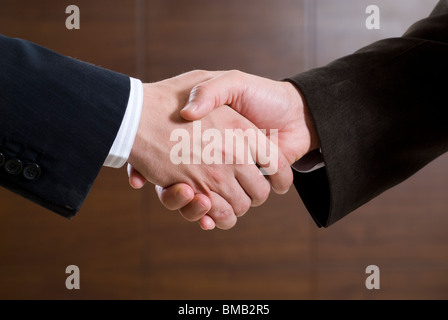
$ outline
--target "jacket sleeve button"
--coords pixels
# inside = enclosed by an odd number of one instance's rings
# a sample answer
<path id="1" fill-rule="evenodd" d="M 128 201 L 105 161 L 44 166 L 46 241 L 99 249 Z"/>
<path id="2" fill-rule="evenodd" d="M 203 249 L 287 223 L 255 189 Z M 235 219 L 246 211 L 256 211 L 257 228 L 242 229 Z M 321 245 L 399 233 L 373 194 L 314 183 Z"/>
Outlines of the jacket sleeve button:
<path id="1" fill-rule="evenodd" d="M 4 168 L 7 173 L 12 175 L 16 175 L 19 174 L 22 170 L 23 166 L 21 161 L 17 159 L 11 159 L 5 162 L 7 163 L 4 164 Z"/>
<path id="2" fill-rule="evenodd" d="M 24 167 L 23 172 L 22 171 L 24 177 L 28 180 L 35 180 L 39 178 L 41 174 L 41 169 L 39 166 L 39 165 L 32 163 L 33 164 L 28 164 Z"/>

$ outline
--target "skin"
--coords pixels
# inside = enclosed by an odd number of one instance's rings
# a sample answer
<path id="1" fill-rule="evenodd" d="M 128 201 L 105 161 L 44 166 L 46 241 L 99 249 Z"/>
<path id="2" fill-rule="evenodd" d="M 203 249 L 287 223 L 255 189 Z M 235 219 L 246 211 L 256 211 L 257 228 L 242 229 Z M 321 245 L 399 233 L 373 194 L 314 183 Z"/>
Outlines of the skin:
<path id="1" fill-rule="evenodd" d="M 139 126 L 128 161 L 129 165 L 130 183 L 135 188 L 141 188 L 147 180 L 157 186 L 172 186 L 166 189 L 155 187 L 167 208 L 178 209 L 181 203 L 183 217 L 190 221 L 202 220 L 201 225 L 204 229 L 214 228 L 229 229 L 235 225 L 237 218 L 245 214 L 251 206 L 258 206 L 266 200 L 270 192 L 270 183 L 278 193 L 286 193 L 292 183 L 292 172 L 287 158 L 280 152 L 278 159 L 278 169 L 276 173 L 267 177 L 262 175 L 255 163 L 231 164 L 176 164 L 171 161 L 170 151 L 178 141 L 170 141 L 170 134 L 177 129 L 184 129 L 193 137 L 193 123 L 182 118 L 180 112 L 187 102 L 193 87 L 198 83 L 210 80 L 220 74 L 216 72 L 194 71 L 163 81 L 144 85 L 144 102 Z M 223 133 L 225 129 L 259 130 L 254 124 L 226 105 L 216 106 L 214 111 L 200 118 L 202 131 L 213 128 Z M 257 141 L 249 139 L 250 150 L 255 154 L 257 147 Z M 260 136 L 265 145 L 272 145 L 267 136 Z M 221 150 L 223 157 L 229 151 L 224 148 Z"/>
<path id="2" fill-rule="evenodd" d="M 191 90 L 187 105 L 179 113 L 185 119 L 191 121 L 199 119 L 209 114 L 214 114 L 210 112 L 222 105 L 227 105 L 248 119 L 259 128 L 272 129 L 278 129 L 278 146 L 286 158 L 289 166 L 291 165 L 307 153 L 320 147 L 316 131 L 308 109 L 298 89 L 289 82 L 276 81 L 233 70 L 225 72 L 216 72 L 213 77 L 198 84 Z M 178 183 L 165 188 L 156 187 L 156 191 L 161 202 L 170 210 L 178 210 L 188 221 L 198 221 L 204 230 L 209 230 L 219 226 L 227 217 L 219 217 L 219 219 L 206 215 L 207 209 L 212 210 L 213 205 L 207 202 L 203 194 L 196 194 L 188 183 Z M 135 188 L 141 188 L 145 183 L 144 178 L 130 166 L 130 184 Z"/>

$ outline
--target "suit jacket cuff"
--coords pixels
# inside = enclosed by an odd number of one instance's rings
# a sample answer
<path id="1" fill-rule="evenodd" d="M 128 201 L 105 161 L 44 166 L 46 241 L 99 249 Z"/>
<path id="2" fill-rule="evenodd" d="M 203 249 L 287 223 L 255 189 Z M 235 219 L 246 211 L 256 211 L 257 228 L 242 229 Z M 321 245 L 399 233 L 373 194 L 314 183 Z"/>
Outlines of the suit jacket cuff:
<path id="1" fill-rule="evenodd" d="M 308 173 L 324 167 L 325 165 L 322 154 L 320 149 L 317 149 L 310 152 L 294 163 L 293 162 L 292 168 L 297 171 L 301 173 Z"/>

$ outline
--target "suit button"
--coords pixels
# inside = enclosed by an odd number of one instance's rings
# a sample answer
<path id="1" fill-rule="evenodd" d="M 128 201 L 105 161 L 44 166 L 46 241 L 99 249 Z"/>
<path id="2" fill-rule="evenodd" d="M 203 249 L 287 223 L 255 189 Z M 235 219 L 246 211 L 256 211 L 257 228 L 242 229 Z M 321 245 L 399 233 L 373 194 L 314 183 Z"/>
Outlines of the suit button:
<path id="1" fill-rule="evenodd" d="M 22 170 L 23 166 L 20 160 L 16 159 L 12 159 L 5 162 L 4 168 L 8 174 L 15 175 L 19 174 Z"/>
<path id="2" fill-rule="evenodd" d="M 0 167 L 4 165 L 5 161 L 5 158 L 4 154 L 0 152 Z"/>
<path id="3" fill-rule="evenodd" d="M 33 163 L 34 164 L 29 164 L 24 167 L 23 172 L 23 176 L 28 180 L 35 180 L 39 178 L 41 173 L 41 169 L 38 165 Z"/>

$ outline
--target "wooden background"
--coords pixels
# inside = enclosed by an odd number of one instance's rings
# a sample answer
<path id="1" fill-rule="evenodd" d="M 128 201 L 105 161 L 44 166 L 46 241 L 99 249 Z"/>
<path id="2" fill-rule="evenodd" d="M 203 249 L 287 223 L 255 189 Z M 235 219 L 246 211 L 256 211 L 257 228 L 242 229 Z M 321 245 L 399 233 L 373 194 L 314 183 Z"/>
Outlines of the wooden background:
<path id="1" fill-rule="evenodd" d="M 68 221 L 27 201 L 4 189 L 0 190 L 0 299 L 444 299 L 448 298 L 448 156 L 442 156 L 405 182 L 383 194 L 328 229 L 317 229 L 294 189 L 282 197 L 272 194 L 264 206 L 253 209 L 230 231 L 203 232 L 196 224 L 186 222 L 175 212 L 168 211 L 161 206 L 151 185 L 137 192 L 128 186 L 125 169 L 103 168 L 81 212 L 72 221 Z M 282 0 L 220 0 L 48 1 L 0 0 L 0 33 L 28 39 L 61 53 L 139 78 L 146 82 L 156 81 L 193 69 L 237 69 L 274 79 L 280 79 L 327 62 L 374 40 L 400 32 L 414 19 L 426 16 L 435 2 L 399 1 L 378 1 L 383 17 L 381 30 L 368 31 L 364 26 L 366 2 L 338 1 Z M 72 3 L 81 9 L 81 30 L 65 29 L 65 8 Z M 65 268 L 73 263 L 81 270 L 81 290 L 65 289 Z M 367 265 L 378 265 L 381 272 L 381 290 L 367 290 L 365 286 Z"/>

